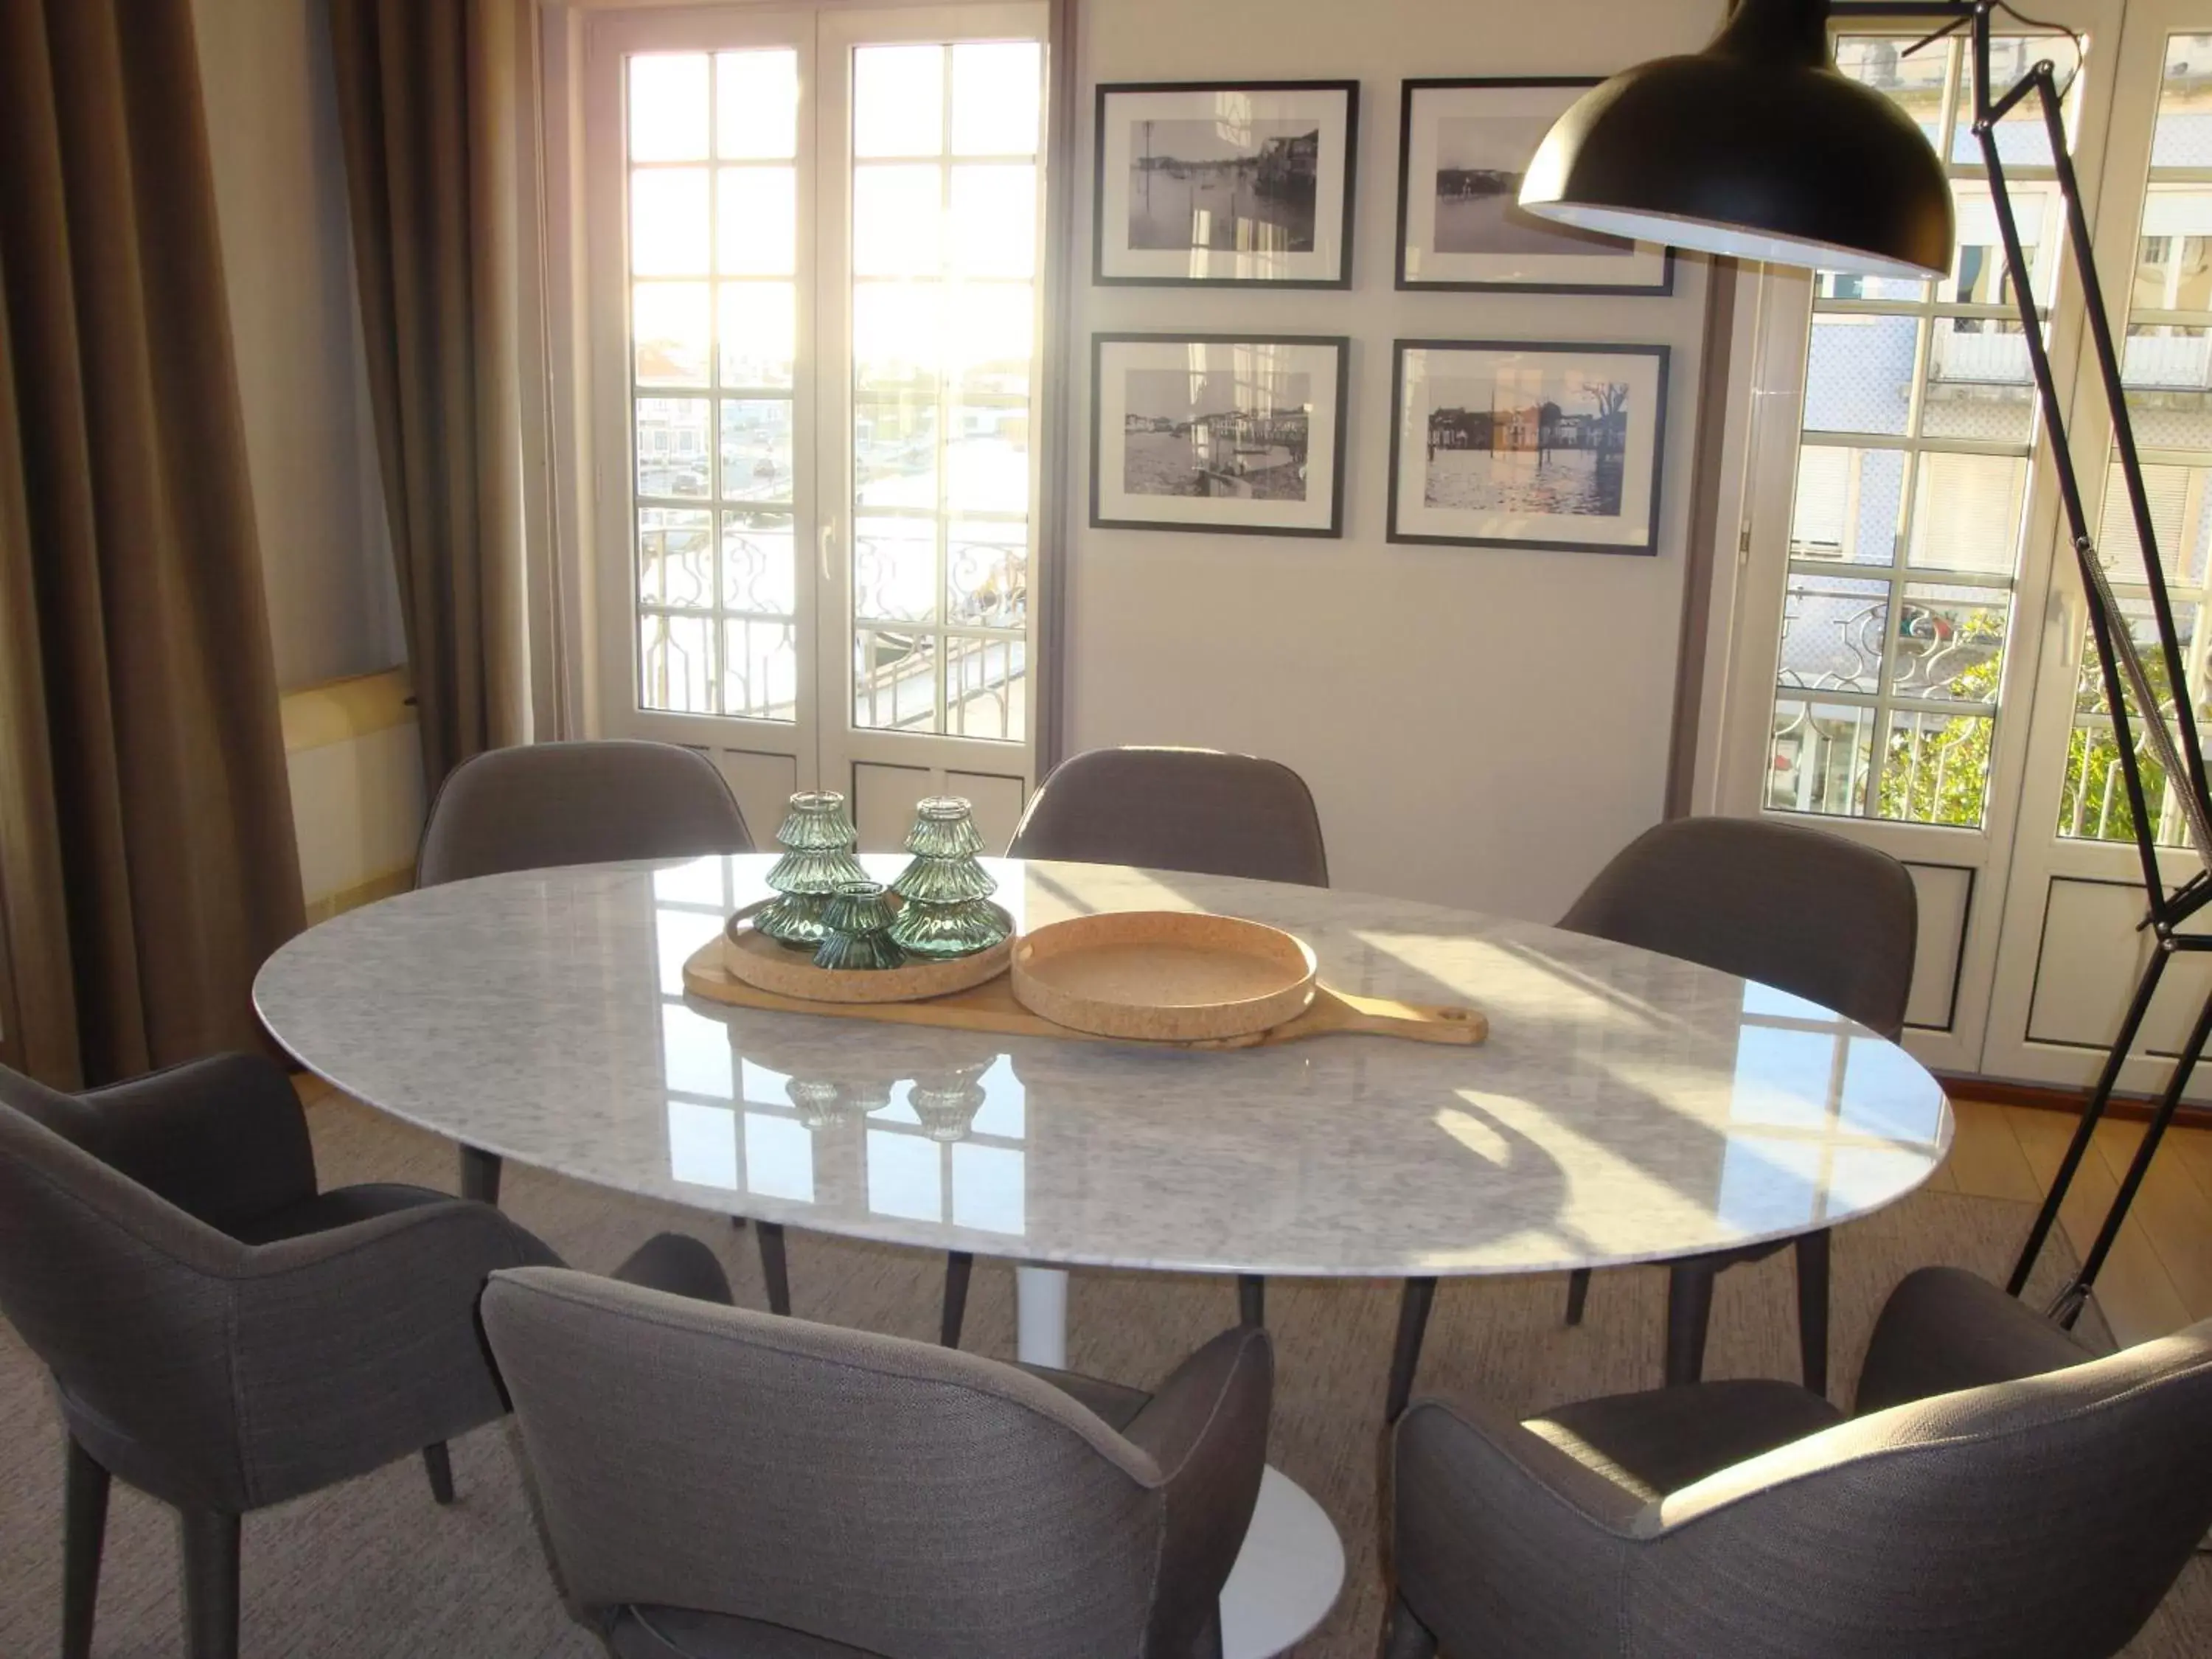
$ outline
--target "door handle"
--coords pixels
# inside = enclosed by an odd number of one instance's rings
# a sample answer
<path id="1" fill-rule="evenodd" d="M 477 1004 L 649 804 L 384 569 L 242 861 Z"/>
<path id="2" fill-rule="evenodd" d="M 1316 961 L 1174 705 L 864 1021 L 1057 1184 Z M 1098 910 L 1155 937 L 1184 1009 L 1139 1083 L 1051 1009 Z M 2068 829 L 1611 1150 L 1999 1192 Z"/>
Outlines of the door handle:
<path id="1" fill-rule="evenodd" d="M 820 528 L 817 538 L 817 568 L 819 581 L 825 587 L 831 580 L 831 550 L 835 532 L 833 525 L 825 521 Z"/>

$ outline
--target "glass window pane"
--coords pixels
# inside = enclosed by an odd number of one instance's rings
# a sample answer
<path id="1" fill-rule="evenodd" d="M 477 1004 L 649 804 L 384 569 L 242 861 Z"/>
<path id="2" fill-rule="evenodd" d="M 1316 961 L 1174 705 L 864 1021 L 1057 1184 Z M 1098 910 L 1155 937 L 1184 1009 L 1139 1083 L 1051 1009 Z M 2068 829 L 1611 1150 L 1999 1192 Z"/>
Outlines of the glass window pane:
<path id="1" fill-rule="evenodd" d="M 1026 405 L 961 404 L 954 411 L 955 429 L 948 447 L 947 501 L 954 511 L 1026 514 L 1030 497 L 1029 412 Z M 1295 486 L 1296 498 L 1304 499 L 1304 415 L 1294 416 L 1297 429 L 1295 454 L 1282 442 L 1248 441 L 1243 453 L 1257 496 L 1269 493 L 1267 480 L 1276 473 L 1285 475 Z"/>
<path id="2" fill-rule="evenodd" d="M 857 503 L 864 507 L 903 507 L 934 510 L 938 505 L 938 406 L 933 397 L 877 398 L 856 403 L 854 412 L 854 480 Z"/>
<path id="3" fill-rule="evenodd" d="M 1873 693 L 1878 690 L 1890 608 L 1888 582 L 1792 574 L 1785 597 L 1777 681 L 1782 688 L 1801 690 L 1849 690 Z"/>
<path id="4" fill-rule="evenodd" d="M 792 387 L 795 365 L 795 323 L 793 289 L 788 283 L 726 283 L 721 287 L 719 319 L 720 382 L 726 389 Z"/>
<path id="5" fill-rule="evenodd" d="M 1891 686 L 1895 696 L 1995 703 L 1999 690 L 2010 597 L 2007 589 L 1910 584 L 1905 588 L 1896 625 L 1890 640 Z"/>
<path id="6" fill-rule="evenodd" d="M 721 168 L 717 185 L 717 268 L 723 276 L 786 276 L 795 271 L 795 170 L 773 167 Z"/>
<path id="7" fill-rule="evenodd" d="M 935 276 L 941 268 L 940 235 L 944 217 L 944 179 L 941 167 L 932 165 L 865 166 L 854 169 L 853 209 L 854 270 L 859 276 Z"/>
<path id="8" fill-rule="evenodd" d="M 943 349 L 944 294 L 938 283 L 855 283 L 853 295 L 855 385 L 870 396 L 902 387 L 921 389 L 935 385 Z"/>
<path id="9" fill-rule="evenodd" d="M 960 44 L 952 48 L 952 151 L 958 155 L 1030 155 L 1039 149 L 1042 55 L 1037 42 Z"/>
<path id="10" fill-rule="evenodd" d="M 712 332 L 708 286 L 703 283 L 640 283 L 633 289 L 633 326 L 635 378 L 641 385 L 705 386 L 708 376 Z"/>
<path id="11" fill-rule="evenodd" d="M 1024 734 L 1025 647 L 1020 638 L 981 638 L 951 636 L 945 641 L 948 729 L 956 734 L 984 739 L 1020 741 Z"/>
<path id="12" fill-rule="evenodd" d="M 946 367 L 969 392 L 1027 397 L 1030 388 L 1034 325 L 1032 289 L 1027 284 L 994 284 L 957 289 L 951 298 Z"/>
<path id="13" fill-rule="evenodd" d="M 1792 556 L 1888 566 L 1894 562 L 1902 527 L 1907 453 L 1899 450 L 1867 450 L 1808 444 L 1802 447 L 1793 508 L 1790 551 Z"/>
<path id="14" fill-rule="evenodd" d="M 1922 435 L 2027 445 L 2032 434 L 2035 409 L 2027 333 L 2017 322 L 1995 319 L 1937 318 L 1933 324 L 1921 416 Z"/>
<path id="15" fill-rule="evenodd" d="M 934 45 L 860 47 L 854 53 L 854 138 L 855 155 L 861 158 L 938 155 L 944 149 L 945 47 Z"/>
<path id="16" fill-rule="evenodd" d="M 726 501 L 788 501 L 793 490 L 793 405 L 790 400 L 726 400 L 722 401 L 720 426 L 721 496 Z"/>
<path id="17" fill-rule="evenodd" d="M 713 619 L 708 616 L 669 616 L 646 614 L 639 616 L 641 639 L 641 706 L 649 709 L 692 713 L 714 713 L 712 697 L 714 668 L 712 644 Z"/>
<path id="18" fill-rule="evenodd" d="M 2029 467 L 2026 459 L 1930 452 L 1920 456 L 1907 553 L 1909 564 L 2010 576 L 2015 572 Z"/>
<path id="19" fill-rule="evenodd" d="M 793 158 L 796 154 L 798 89 L 797 53 L 785 50 L 724 53 L 716 56 L 716 141 L 719 155 L 724 160 Z"/>
<path id="20" fill-rule="evenodd" d="M 2039 60 L 2052 61 L 2059 85 L 2067 94 L 2061 112 L 2070 143 L 2079 103 L 2078 52 L 2070 39 L 2057 34 L 1996 36 L 1991 41 L 1990 71 L 1993 96 L 2002 98 Z M 2008 166 L 2050 166 L 2053 160 L 2039 97 L 2029 97 L 1999 122 L 1996 134 L 1999 155 Z M 1958 97 L 1960 118 L 1954 122 L 1951 160 L 1955 163 L 1980 164 L 1984 159 L 1980 139 L 1972 130 L 1973 91 L 1971 53 L 1959 54 Z"/>
<path id="21" fill-rule="evenodd" d="M 749 509 L 722 512 L 721 518 L 720 605 L 727 611 L 788 617 L 795 611 L 795 551 L 792 517 L 787 513 Z"/>
<path id="22" fill-rule="evenodd" d="M 641 398 L 636 401 L 635 434 L 638 470 L 637 493 L 641 496 L 704 497 L 708 494 L 711 466 L 710 404 L 706 398 Z"/>
<path id="23" fill-rule="evenodd" d="M 2145 197 L 2131 299 L 2136 310 L 2212 310 L 2212 188 L 2194 185 L 2153 184 Z"/>
<path id="24" fill-rule="evenodd" d="M 655 605 L 701 609 L 713 605 L 714 591 L 710 514 L 702 510 L 643 507 L 637 511 L 640 600 Z"/>
<path id="25" fill-rule="evenodd" d="M 2134 430 L 2140 447 L 2154 449 L 2212 450 L 2212 329 L 2172 325 L 2137 325 L 2130 327 L 2123 349 L 2123 378 Z"/>
<path id="26" fill-rule="evenodd" d="M 703 161 L 708 157 L 708 60 L 703 54 L 647 54 L 629 58 L 629 159 L 639 161 Z"/>
<path id="27" fill-rule="evenodd" d="M 926 622 L 936 620 L 937 546 L 935 520 L 929 519 L 862 515 L 856 522 L 854 566 L 854 615 L 862 620 Z"/>
<path id="28" fill-rule="evenodd" d="M 722 621 L 723 648 L 720 712 L 728 715 L 787 721 L 795 719 L 798 666 L 795 625 L 789 622 L 735 617 Z"/>
<path id="29" fill-rule="evenodd" d="M 1954 303 L 2012 306 L 2015 303 L 1992 191 L 1985 183 L 1963 179 L 1953 185 L 1957 225 L 1952 269 L 1940 297 Z M 2065 238 L 2063 201 L 2055 183 L 2018 182 L 2009 185 L 2015 224 L 2032 275 L 2032 288 L 2039 304 L 2048 304 L 2058 254 Z"/>
<path id="30" fill-rule="evenodd" d="M 1772 758 L 1765 804 L 1771 809 L 1834 815 L 1858 814 L 1871 762 L 1875 710 L 1857 706 L 1777 698 L 1771 734 Z"/>
<path id="31" fill-rule="evenodd" d="M 1028 537 L 1026 525 L 1012 523 L 957 523 L 952 526 L 948 549 L 946 610 L 947 620 L 963 625 L 1008 629 L 1022 629 L 1027 617 Z"/>
<path id="32" fill-rule="evenodd" d="M 701 168 L 635 170 L 631 174 L 631 270 L 638 276 L 703 276 L 708 272 L 708 222 L 706 170 Z"/>
<path id="33" fill-rule="evenodd" d="M 927 633 L 886 629 L 860 629 L 854 634 L 854 724 L 860 728 L 933 730 L 936 723 L 936 640 Z"/>
<path id="34" fill-rule="evenodd" d="M 2208 575 L 2208 544 L 2212 538 L 2212 471 L 2197 467 L 2147 465 L 2142 469 L 2144 491 L 2162 568 L 2168 577 L 2199 588 Z M 2139 583 L 2145 580 L 2133 508 L 2118 465 L 2109 465 L 2097 544 L 2100 557 L 2117 582 Z"/>
<path id="35" fill-rule="evenodd" d="M 1879 816 L 1887 819 L 1977 829 L 1982 823 L 1987 794 L 1993 719 L 1986 715 L 1967 715 L 1913 710 L 1893 710 L 1890 716 L 1878 801 Z"/>
<path id="36" fill-rule="evenodd" d="M 1914 43 L 1911 36 L 1843 36 L 1836 41 L 1837 68 L 1843 74 L 1881 92 L 1898 104 L 1921 128 L 1931 144 L 1941 149 L 1945 86 L 1955 53 L 1953 43 L 1942 41 L 1907 57 L 1904 50 Z"/>
<path id="37" fill-rule="evenodd" d="M 1036 240 L 1036 173 L 1033 165 L 962 165 L 952 171 L 950 263 L 954 270 L 972 276 L 1028 277 L 1035 271 Z"/>
<path id="38" fill-rule="evenodd" d="M 1821 300 L 1860 300 L 1918 301 L 1926 296 L 1929 284 L 1922 279 L 1881 276 L 1822 270 L 1815 272 L 1815 297 Z"/>
<path id="39" fill-rule="evenodd" d="M 2173 34 L 2167 40 L 2164 76 L 2153 143 L 2152 167 L 2212 167 L 2212 34 Z"/>
<path id="40" fill-rule="evenodd" d="M 1919 327 L 1913 318 L 1824 314 L 1814 317 L 1809 351 L 1803 425 L 1808 429 L 1903 435 L 1906 430 Z"/>

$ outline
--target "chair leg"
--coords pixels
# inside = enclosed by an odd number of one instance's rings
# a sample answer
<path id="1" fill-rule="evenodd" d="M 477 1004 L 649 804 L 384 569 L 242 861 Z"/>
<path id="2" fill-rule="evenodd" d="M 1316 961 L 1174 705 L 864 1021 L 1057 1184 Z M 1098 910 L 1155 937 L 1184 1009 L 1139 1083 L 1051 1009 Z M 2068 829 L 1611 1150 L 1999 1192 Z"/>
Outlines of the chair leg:
<path id="1" fill-rule="evenodd" d="M 1579 1326 L 1583 1322 L 1592 1276 L 1591 1269 L 1576 1269 L 1571 1273 L 1565 1322 L 1570 1327 Z"/>
<path id="2" fill-rule="evenodd" d="M 441 1506 L 450 1505 L 456 1500 L 448 1449 L 446 1443 L 440 1442 L 423 1447 L 422 1455 L 434 1502 Z"/>
<path id="3" fill-rule="evenodd" d="M 788 1316 L 791 1307 L 783 1224 L 759 1220 L 754 1229 L 757 1243 L 770 1310 L 775 1314 Z"/>
<path id="4" fill-rule="evenodd" d="M 1826 1229 L 1798 1237 L 1795 1247 L 1803 1385 L 1811 1392 L 1825 1398 L 1827 1389 L 1830 1245 L 1831 1234 Z"/>
<path id="5" fill-rule="evenodd" d="M 1400 1318 L 1386 1399 L 1386 1424 L 1395 1424 L 1406 1410 L 1415 1376 L 1437 1282 L 1434 1277 L 1407 1279 L 1403 1285 Z"/>
<path id="6" fill-rule="evenodd" d="M 1670 1387 L 1696 1383 L 1701 1377 L 1716 1273 L 1711 1262 L 1692 1261 L 1675 1264 L 1671 1270 L 1669 1281 L 1665 1382 Z"/>
<path id="7" fill-rule="evenodd" d="M 183 1509 L 179 1512 L 187 1659 L 239 1659 L 240 1517 L 235 1514 Z"/>
<path id="8" fill-rule="evenodd" d="M 64 1541 L 62 1659 L 89 1659 L 111 1487 L 111 1474 L 71 1437 L 65 1450 Z"/>
<path id="9" fill-rule="evenodd" d="M 946 1270 L 940 1322 L 940 1345 L 951 1349 L 959 1346 L 974 1261 L 972 1252 L 948 1251 L 946 1258 Z"/>
<path id="10" fill-rule="evenodd" d="M 499 1203 L 503 1163 L 499 1155 L 463 1145 L 459 1152 L 460 1189 L 462 1197 L 496 1206 Z"/>
<path id="11" fill-rule="evenodd" d="M 1244 1274 L 1238 1277 L 1240 1324 L 1259 1329 L 1265 1327 L 1265 1296 L 1266 1282 L 1263 1275 Z"/>
<path id="12" fill-rule="evenodd" d="M 1439 1650 L 1437 1638 L 1415 1615 L 1401 1595 L 1395 1596 L 1386 1620 L 1382 1647 L 1382 1659 L 1433 1659 Z"/>

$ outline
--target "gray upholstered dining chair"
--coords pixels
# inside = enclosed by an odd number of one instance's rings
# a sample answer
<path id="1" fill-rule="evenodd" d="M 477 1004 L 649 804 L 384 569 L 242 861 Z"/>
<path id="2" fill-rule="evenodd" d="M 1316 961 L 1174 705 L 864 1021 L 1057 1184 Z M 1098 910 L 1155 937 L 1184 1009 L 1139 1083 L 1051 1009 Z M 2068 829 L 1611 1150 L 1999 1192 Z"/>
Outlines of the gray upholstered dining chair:
<path id="1" fill-rule="evenodd" d="M 1995 1286 L 1953 1268 L 1924 1268 L 1902 1281 L 1877 1323 L 1850 1419 L 1818 1395 L 1780 1381 L 1711 1382 L 1587 1401 L 1522 1421 L 1478 1404 L 1420 1401 L 1397 1424 L 1394 1452 L 1395 1606 L 1386 1659 L 1506 1654 L 1765 1659 L 1819 1653 L 1827 1659 L 2098 1659 L 2118 1652 L 2145 1622 L 2212 1523 L 2212 1322 L 2102 1358 Z"/>
<path id="2" fill-rule="evenodd" d="M 1224 875 L 1318 887 L 1329 885 L 1325 842 L 1310 789 L 1292 769 L 1273 760 L 1197 748 L 1134 746 L 1090 750 L 1071 757 L 1053 769 L 1028 802 L 1007 849 L 1007 857 L 1123 865 L 1162 871 Z M 940 1338 L 948 1347 L 958 1346 L 972 1265 L 969 1254 L 950 1253 Z M 1264 1279 L 1256 1274 L 1239 1279 L 1240 1306 L 1245 1323 L 1259 1326 L 1264 1320 Z"/>
<path id="3" fill-rule="evenodd" d="M 510 1389 L 556 1571 L 571 1612 L 620 1659 L 1054 1659 L 1115 1654 L 1164 1659 L 1218 1659 L 1218 1599 L 1256 1505 L 1267 1435 L 1273 1363 L 1267 1334 L 1248 1328 L 1224 1333 L 1189 1358 L 1153 1395 L 1062 1373 L 1038 1372 L 904 1340 L 703 1304 L 571 1273 L 531 1268 L 495 1275 L 483 1304 L 484 1326 Z"/>
<path id="4" fill-rule="evenodd" d="M 1905 867 L 1884 853 L 1822 830 L 1770 821 L 1710 817 L 1670 820 L 1646 831 L 1610 861 L 1559 921 L 1559 927 L 1693 962 L 1780 989 L 1845 1016 L 1893 1040 L 1901 1035 L 1917 951 L 1917 893 Z M 1715 1278 L 1723 1269 L 1774 1254 L 1784 1244 L 1771 1243 L 1696 1256 L 1671 1264 L 1665 1376 L 1669 1383 L 1694 1382 L 1701 1375 Z M 1802 1380 L 1809 1389 L 1826 1392 L 1829 1233 L 1823 1228 L 1795 1239 Z M 1436 1280 L 1407 1280 L 1389 1409 L 1393 1417 L 1405 1405 Z M 1566 1318 L 1580 1322 L 1591 1274 L 1586 1268 L 1571 1275 Z"/>
<path id="5" fill-rule="evenodd" d="M 71 1097 L 0 1067 L 0 1310 L 51 1371 L 67 1433 L 63 1655 L 88 1655 L 112 1476 L 175 1508 L 180 1521 L 189 1651 L 193 1659 L 222 1659 L 237 1652 L 240 1516 L 420 1453 L 438 1503 L 453 1500 L 446 1441 L 506 1411 L 475 1317 L 478 1296 L 493 1269 L 558 1260 L 545 1245 L 490 1207 L 414 1187 L 376 1184 L 319 1191 L 303 1111 L 284 1073 L 260 1056 L 229 1054 L 173 1067 L 127 1083 Z"/>
<path id="6" fill-rule="evenodd" d="M 447 775 L 430 805 L 418 850 L 416 880 L 420 888 L 493 874 L 599 862 L 751 852 L 755 844 L 738 805 L 718 769 L 702 753 L 676 744 L 638 740 L 586 740 L 535 744 L 486 751 L 460 763 Z M 790 1304 L 785 1237 L 781 1224 L 762 1223 L 755 1228 L 770 1306 L 787 1313 Z M 497 1204 L 502 1165 L 495 1155 L 465 1146 L 459 1153 L 463 1194 Z"/>

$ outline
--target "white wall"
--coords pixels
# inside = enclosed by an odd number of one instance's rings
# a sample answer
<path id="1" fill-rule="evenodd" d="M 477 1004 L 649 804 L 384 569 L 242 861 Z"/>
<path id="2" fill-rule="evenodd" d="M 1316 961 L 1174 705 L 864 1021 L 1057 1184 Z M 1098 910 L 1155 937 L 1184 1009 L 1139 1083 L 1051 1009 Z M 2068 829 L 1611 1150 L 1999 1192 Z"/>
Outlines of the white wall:
<path id="1" fill-rule="evenodd" d="M 361 347 L 342 155 L 324 0 L 196 0 L 194 14 L 252 482 L 278 683 L 284 690 L 388 668 L 404 658 Z"/>
<path id="2" fill-rule="evenodd" d="M 1206 744 L 1269 755 L 1299 769 L 1318 797 L 1335 884 L 1553 920 L 1611 854 L 1662 813 L 1678 640 L 1704 298 L 1703 264 L 1678 258 L 1672 298 L 1400 294 L 1393 287 L 1400 77 L 1599 74 L 1704 42 L 1722 14 L 1719 0 L 1085 0 L 1078 353 L 1087 378 L 1090 332 L 1107 329 L 1296 331 L 1352 337 L 1346 533 L 1342 541 L 1090 530 L 1087 518 L 1088 387 L 1079 387 L 1068 599 L 1069 749 L 1142 741 Z M 1673 346 L 1657 558 L 1386 544 L 1391 340 L 1413 337 L 1611 340 Z M 1361 102 L 1353 286 L 1348 293 L 1105 289 L 1088 285 L 1091 98 L 1097 81 L 1358 77 Z"/>

